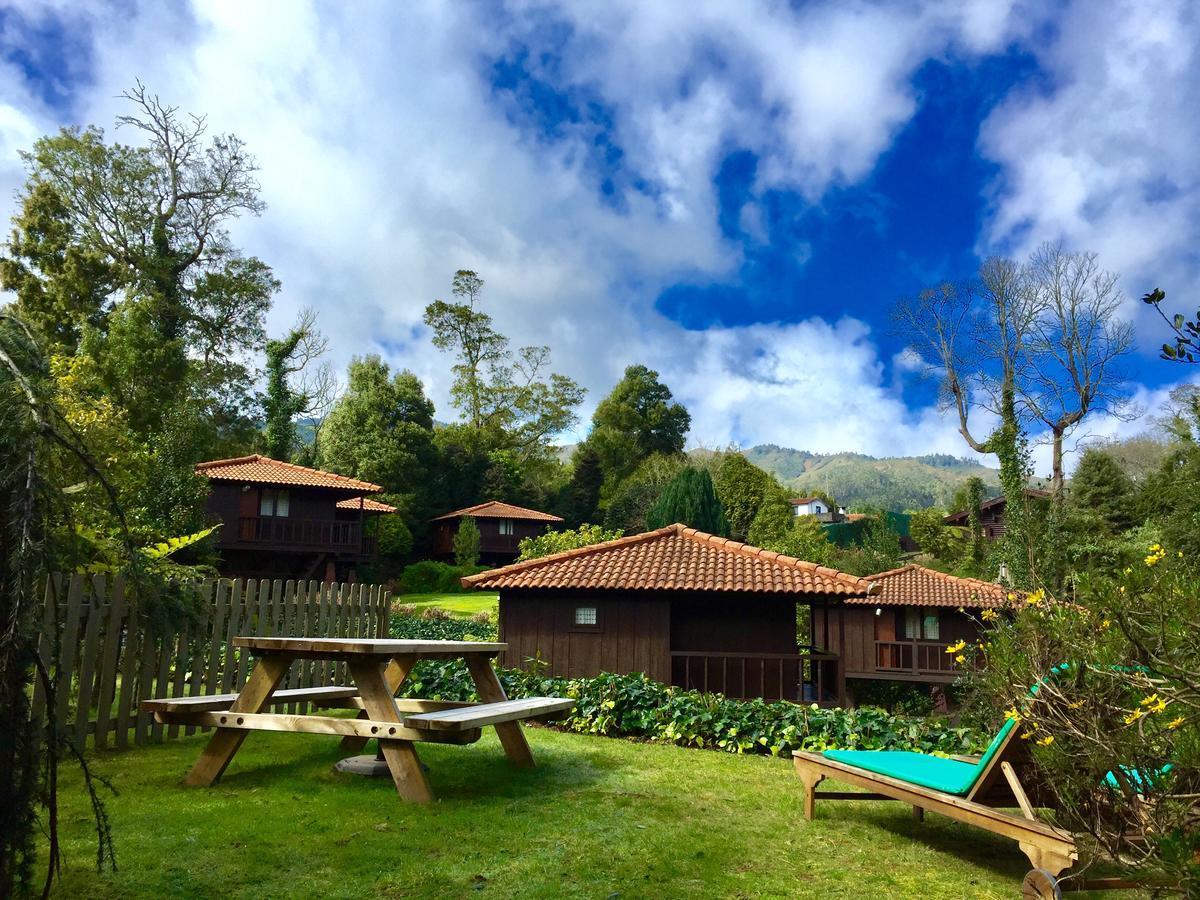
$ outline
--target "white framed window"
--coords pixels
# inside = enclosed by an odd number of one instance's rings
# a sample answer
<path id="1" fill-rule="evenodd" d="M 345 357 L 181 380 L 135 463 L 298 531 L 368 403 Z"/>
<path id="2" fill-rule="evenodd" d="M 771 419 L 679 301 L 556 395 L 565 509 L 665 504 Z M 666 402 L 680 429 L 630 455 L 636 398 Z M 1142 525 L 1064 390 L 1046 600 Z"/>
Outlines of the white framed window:
<path id="1" fill-rule="evenodd" d="M 940 616 L 937 610 L 923 610 L 909 606 L 905 611 L 904 630 L 904 639 L 909 640 L 928 640 L 933 641 L 940 640 Z"/>
<path id="2" fill-rule="evenodd" d="M 260 496 L 260 516 L 267 517 L 288 517 L 290 508 L 290 496 L 288 490 L 262 489 Z"/>
<path id="3" fill-rule="evenodd" d="M 499 519 L 499 535 L 511 536 L 514 532 L 514 524 L 512 519 Z"/>
<path id="4" fill-rule="evenodd" d="M 933 641 L 940 640 L 940 618 L 937 611 L 925 613 L 922 623 L 922 633 L 923 639 Z"/>
<path id="5" fill-rule="evenodd" d="M 585 626 L 593 626 L 598 625 L 597 608 L 593 606 L 580 606 L 575 608 L 574 621 L 574 625 Z"/>

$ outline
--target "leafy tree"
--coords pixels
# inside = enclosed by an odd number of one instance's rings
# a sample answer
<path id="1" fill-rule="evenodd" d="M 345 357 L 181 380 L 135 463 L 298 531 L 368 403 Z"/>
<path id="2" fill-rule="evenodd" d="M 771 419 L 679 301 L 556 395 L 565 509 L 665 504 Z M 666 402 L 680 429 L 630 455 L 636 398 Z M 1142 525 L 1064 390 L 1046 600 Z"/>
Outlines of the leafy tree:
<path id="1" fill-rule="evenodd" d="M 717 470 L 714 482 L 716 493 L 728 520 L 730 536 L 736 540 L 746 541 L 750 528 L 767 493 L 775 484 L 774 479 L 767 473 L 751 463 L 739 452 L 725 454 Z"/>
<path id="2" fill-rule="evenodd" d="M 1132 525 L 1135 499 L 1134 486 L 1111 455 L 1099 449 L 1089 448 L 1083 453 L 1071 481 L 1070 504 L 1074 511 L 1091 513 L 1089 517 L 1102 523 L 1108 532 L 1121 532 Z"/>
<path id="3" fill-rule="evenodd" d="M 605 514 L 605 526 L 611 529 L 622 529 L 626 534 L 640 533 L 647 530 L 647 515 L 658 500 L 667 485 L 687 464 L 686 459 L 682 454 L 674 455 L 655 454 L 642 461 L 634 472 L 622 481 L 609 500 Z"/>
<path id="4" fill-rule="evenodd" d="M 680 523 L 710 534 L 726 536 L 728 532 L 728 525 L 720 503 L 717 498 L 711 477 L 707 471 L 690 467 L 685 468 L 665 487 L 661 496 L 648 513 L 646 519 L 647 528 L 652 530 L 676 523 Z"/>
<path id="5" fill-rule="evenodd" d="M 952 503 L 955 512 L 967 512 L 968 516 L 967 526 L 968 544 L 967 548 L 972 562 L 978 564 L 986 553 L 986 547 L 981 518 L 981 507 L 984 499 L 985 489 L 982 480 L 976 476 L 972 476 L 963 482 L 955 493 Z"/>
<path id="6" fill-rule="evenodd" d="M 899 536 L 889 525 L 885 516 L 881 514 L 868 520 L 864 529 L 861 543 L 855 548 L 840 554 L 836 564 L 837 568 L 855 575 L 866 576 L 896 568 L 902 563 L 903 553 Z"/>
<path id="7" fill-rule="evenodd" d="M 610 496 L 622 480 L 636 469 L 642 461 L 656 454 L 670 455 L 682 453 L 690 423 L 690 415 L 682 405 L 674 401 L 670 390 L 659 381 L 658 372 L 641 365 L 626 367 L 623 378 L 598 405 L 592 420 L 592 430 L 587 442 L 600 456 L 607 489 Z"/>
<path id="8" fill-rule="evenodd" d="M 794 528 L 796 518 L 786 491 L 776 483 L 766 488 L 754 518 L 747 532 L 747 541 L 753 545 L 770 549 L 776 549 L 776 544 L 789 536 Z"/>
<path id="9" fill-rule="evenodd" d="M 396 497 L 410 529 L 423 528 L 430 513 L 431 481 L 438 461 L 433 432 L 434 405 L 426 396 L 420 380 L 410 372 L 401 372 L 394 375 L 378 355 L 352 359 L 349 366 L 347 388 L 329 414 L 322 429 L 320 452 L 321 466 L 335 472 L 379 484 Z"/>
<path id="10" fill-rule="evenodd" d="M 528 537 L 521 540 L 519 557 L 521 561 L 538 558 L 565 551 L 593 545 L 621 537 L 623 533 L 618 529 L 606 529 L 600 526 L 585 523 L 577 528 L 552 531 L 533 537 Z"/>
<path id="11" fill-rule="evenodd" d="M 481 535 L 474 518 L 470 516 L 465 516 L 460 519 L 459 525 L 453 543 L 453 547 L 456 564 L 461 568 L 470 568 L 476 566 L 479 560 Z"/>
<path id="12" fill-rule="evenodd" d="M 826 529 L 815 516 L 793 517 L 795 521 L 790 529 L 781 536 L 763 543 L 764 548 L 818 564 L 839 567 L 837 548 L 829 541 Z"/>
<path id="13" fill-rule="evenodd" d="M 958 529 L 943 524 L 943 511 L 936 508 L 913 511 L 910 522 L 910 534 L 922 552 L 944 562 L 953 562 L 963 555 L 964 545 L 962 534 Z"/>
<path id="14" fill-rule="evenodd" d="M 329 402 L 332 380 L 328 367 L 323 367 L 316 376 L 296 383 L 296 379 L 312 363 L 327 352 L 327 341 L 316 329 L 316 315 L 311 309 L 302 310 L 296 323 L 283 338 L 267 340 L 265 346 L 266 368 L 266 393 L 263 403 L 265 421 L 264 446 L 268 456 L 285 461 L 290 459 L 297 444 L 295 417 L 313 413 Z"/>
<path id="15" fill-rule="evenodd" d="M 468 427 L 487 434 L 492 449 L 512 448 L 526 457 L 545 452 L 548 438 L 572 428 L 578 420 L 575 411 L 586 391 L 571 379 L 558 373 L 543 374 L 550 364 L 550 349 L 545 346 L 524 346 L 514 354 L 508 349 L 509 339 L 495 330 L 490 315 L 477 308 L 484 282 L 475 272 L 460 269 L 453 278 L 452 292 L 461 302 L 434 301 L 425 308 L 424 322 L 433 332 L 433 345 L 455 355 L 451 396 L 453 405 L 463 413 Z"/>
<path id="16" fill-rule="evenodd" d="M 570 479 L 562 493 L 560 511 L 569 526 L 580 526 L 585 522 L 593 519 L 598 510 L 603 479 L 603 470 L 599 453 L 591 445 L 583 444 L 577 448 L 572 461 L 573 465 Z"/>
<path id="17" fill-rule="evenodd" d="M 84 346 L 103 366 L 106 390 L 129 414 L 131 427 L 140 434 L 155 432 L 166 409 L 197 392 L 211 408 L 210 418 L 221 419 L 232 396 L 236 405 L 250 390 L 246 354 L 263 345 L 263 317 L 278 286 L 268 266 L 234 247 L 226 228 L 237 215 L 261 213 L 254 162 L 236 136 L 219 135 L 206 142 L 204 117 L 183 118 L 140 85 L 125 95 L 136 111 L 117 118 L 118 125 L 143 133 L 145 146 L 106 143 L 100 128 L 70 128 L 40 139 L 24 157 L 28 175 L 7 256 L 0 264 L 0 285 L 16 293 L 18 309 L 66 353 Z"/>

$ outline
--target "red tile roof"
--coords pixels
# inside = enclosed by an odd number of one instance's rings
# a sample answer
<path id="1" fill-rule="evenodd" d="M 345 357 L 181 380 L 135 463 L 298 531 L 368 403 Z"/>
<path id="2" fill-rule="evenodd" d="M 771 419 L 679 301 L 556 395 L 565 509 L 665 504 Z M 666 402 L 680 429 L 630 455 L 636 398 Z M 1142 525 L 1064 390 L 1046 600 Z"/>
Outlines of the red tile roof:
<path id="1" fill-rule="evenodd" d="M 335 505 L 340 509 L 360 509 L 360 504 L 364 512 L 381 513 L 395 513 L 399 510 L 394 506 L 367 498 L 362 497 L 360 498 L 352 498 L 340 501 Z"/>
<path id="2" fill-rule="evenodd" d="M 880 593 L 867 599 L 851 599 L 846 603 L 875 605 L 963 607 L 975 609 L 1004 607 L 1011 604 L 1007 597 L 1011 591 L 1003 585 L 971 578 L 958 577 L 910 563 L 906 566 L 865 577 L 880 586 Z M 1023 597 L 1023 593 L 1013 595 Z"/>
<path id="3" fill-rule="evenodd" d="M 549 522 L 564 522 L 562 518 L 551 514 L 497 501 L 489 501 L 451 512 L 436 517 L 430 521 L 437 521 L 466 516 L 477 518 L 495 518 L 524 519 Z"/>
<path id="4" fill-rule="evenodd" d="M 655 530 L 506 566 L 462 579 L 464 586 L 490 589 L 533 588 L 644 590 L 678 590 L 862 596 L 879 589 L 866 580 L 814 564 L 676 524 Z"/>
<path id="5" fill-rule="evenodd" d="M 810 503 L 821 499 L 817 497 L 803 497 L 801 498 L 791 498 L 788 502 L 792 505 L 801 505 Z"/>
<path id="6" fill-rule="evenodd" d="M 318 487 L 351 490 L 362 493 L 374 493 L 382 490 L 381 486 L 333 473 L 291 464 L 256 454 L 248 456 L 205 462 L 196 465 L 196 472 L 213 480 L 244 482 L 302 487 Z"/>

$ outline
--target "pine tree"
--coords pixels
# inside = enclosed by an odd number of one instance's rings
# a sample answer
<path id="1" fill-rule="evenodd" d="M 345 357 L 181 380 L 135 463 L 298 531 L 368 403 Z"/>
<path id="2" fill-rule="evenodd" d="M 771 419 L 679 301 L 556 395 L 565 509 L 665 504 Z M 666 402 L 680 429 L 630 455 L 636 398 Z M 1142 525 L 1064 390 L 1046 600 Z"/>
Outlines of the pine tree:
<path id="1" fill-rule="evenodd" d="M 1082 457 L 1070 482 L 1070 505 L 1080 511 L 1088 511 L 1099 517 L 1113 532 L 1122 531 L 1133 525 L 1134 485 L 1110 455 L 1096 448 L 1088 448 Z"/>
<path id="2" fill-rule="evenodd" d="M 574 466 L 571 477 L 563 492 L 562 513 L 569 528 L 576 528 L 585 523 L 595 522 L 600 499 L 600 494 L 604 476 L 600 454 L 588 444 L 584 442 L 577 450 L 573 459 Z"/>
<path id="3" fill-rule="evenodd" d="M 652 530 L 676 523 L 680 523 L 714 535 L 727 536 L 728 526 L 723 509 L 717 498 L 711 477 L 707 471 L 690 467 L 684 469 L 667 485 L 658 501 L 647 514 L 647 528 Z"/>

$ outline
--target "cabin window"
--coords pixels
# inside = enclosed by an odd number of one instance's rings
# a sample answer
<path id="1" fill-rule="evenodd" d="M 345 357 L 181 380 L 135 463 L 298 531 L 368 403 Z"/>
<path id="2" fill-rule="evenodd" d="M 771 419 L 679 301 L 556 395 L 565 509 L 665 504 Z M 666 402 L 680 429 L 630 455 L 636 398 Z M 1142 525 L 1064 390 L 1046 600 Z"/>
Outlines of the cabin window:
<path id="1" fill-rule="evenodd" d="M 288 490 L 262 489 L 260 499 L 260 516 L 267 517 L 285 517 L 289 516 L 290 498 Z"/>
<path id="2" fill-rule="evenodd" d="M 499 535 L 511 536 L 514 532 L 512 519 L 499 519 Z"/>
<path id="3" fill-rule="evenodd" d="M 593 606 L 581 606 L 575 608 L 574 624 L 580 626 L 594 626 L 598 624 L 597 612 L 597 608 Z"/>
<path id="4" fill-rule="evenodd" d="M 929 611 L 910 607 L 905 610 L 904 625 L 904 636 L 906 640 L 940 640 L 940 616 L 936 610 Z"/>

